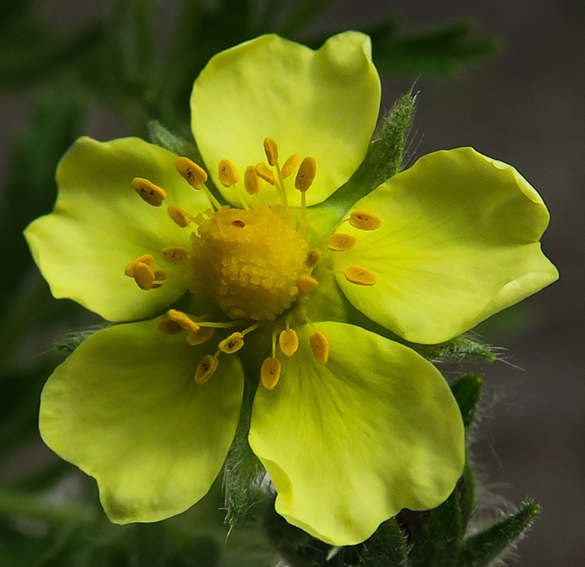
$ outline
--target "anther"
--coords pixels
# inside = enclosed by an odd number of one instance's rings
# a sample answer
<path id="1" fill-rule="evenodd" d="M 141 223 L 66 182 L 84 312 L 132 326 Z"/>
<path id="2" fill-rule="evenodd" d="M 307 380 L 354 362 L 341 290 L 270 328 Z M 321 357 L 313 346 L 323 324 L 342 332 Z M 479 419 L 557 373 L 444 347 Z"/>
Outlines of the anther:
<path id="1" fill-rule="evenodd" d="M 197 164 L 188 158 L 184 157 L 178 157 L 175 161 L 175 166 L 178 172 L 187 180 L 190 185 L 196 189 L 201 189 L 208 178 L 206 171 Z"/>
<path id="2" fill-rule="evenodd" d="M 345 276 L 347 280 L 353 283 L 370 286 L 376 284 L 376 278 L 374 274 L 369 270 L 363 267 L 357 265 L 353 265 L 348 268 L 345 272 Z"/>
<path id="3" fill-rule="evenodd" d="M 218 361 L 215 357 L 210 355 L 206 355 L 201 361 L 198 366 L 195 374 L 194 379 L 197 384 L 202 385 L 206 383 L 211 377 L 215 372 L 218 366 Z"/>
<path id="4" fill-rule="evenodd" d="M 297 285 L 300 295 L 306 295 L 318 287 L 319 283 L 316 279 L 310 276 L 306 275 L 300 275 L 297 281 Z"/>
<path id="5" fill-rule="evenodd" d="M 229 223 L 233 226 L 239 228 L 244 228 L 245 226 L 245 225 L 244 221 L 237 219 Z"/>
<path id="6" fill-rule="evenodd" d="M 169 246 L 171 247 L 166 247 L 162 250 L 161 255 L 163 260 L 168 263 L 178 265 L 184 263 L 188 258 L 189 251 L 182 247 L 176 246 Z"/>
<path id="7" fill-rule="evenodd" d="M 184 329 L 193 332 L 197 332 L 201 327 L 187 315 L 183 312 L 173 309 L 168 310 L 168 316 L 171 320 L 176 322 Z"/>
<path id="8" fill-rule="evenodd" d="M 275 166 L 278 161 L 278 147 L 274 139 L 268 137 L 264 139 L 264 148 L 268 162 L 270 166 Z"/>
<path id="9" fill-rule="evenodd" d="M 127 265 L 125 269 L 125 275 L 134 278 L 135 273 L 135 269 L 138 263 L 143 263 L 148 265 L 152 267 L 154 264 L 154 256 L 147 254 L 141 256 L 137 258 Z"/>
<path id="10" fill-rule="evenodd" d="M 290 357 L 297 351 L 299 344 L 298 336 L 296 332 L 292 329 L 286 329 L 281 332 L 279 336 L 279 344 L 282 351 L 285 356 Z"/>
<path id="11" fill-rule="evenodd" d="M 366 230 L 373 230 L 379 228 L 383 222 L 374 214 L 367 211 L 361 210 L 355 210 L 350 215 L 349 221 L 351 225 L 359 229 Z"/>
<path id="12" fill-rule="evenodd" d="M 337 233 L 332 236 L 328 244 L 328 248 L 333 251 L 343 251 L 350 250 L 355 244 L 357 240 L 353 235 L 345 234 L 341 233 Z"/>
<path id="13" fill-rule="evenodd" d="M 180 333 L 184 331 L 183 327 L 177 322 L 169 318 L 163 320 L 158 323 L 158 330 L 164 334 L 173 335 Z"/>
<path id="14" fill-rule="evenodd" d="M 282 175 L 284 179 L 291 175 L 294 170 L 298 164 L 300 160 L 300 158 L 297 154 L 293 154 L 286 160 L 282 168 Z"/>
<path id="15" fill-rule="evenodd" d="M 265 163 L 261 162 L 255 166 L 255 170 L 258 176 L 272 185 L 276 185 L 276 178 Z"/>
<path id="16" fill-rule="evenodd" d="M 215 333 L 215 329 L 211 327 L 201 327 L 196 331 L 191 331 L 188 335 L 186 340 L 188 344 L 193 346 L 201 344 L 208 340 Z"/>
<path id="17" fill-rule="evenodd" d="M 169 215 L 174 222 L 179 226 L 183 228 L 187 227 L 191 221 L 186 211 L 180 207 L 169 206 L 167 210 Z"/>
<path id="18" fill-rule="evenodd" d="M 134 268 L 134 278 L 137 284 L 141 289 L 146 290 L 150 290 L 153 286 L 153 284 L 156 278 L 155 273 L 151 266 L 143 262 L 138 262 Z"/>
<path id="19" fill-rule="evenodd" d="M 146 179 L 137 177 L 132 180 L 132 185 L 134 189 L 144 201 L 153 206 L 159 207 L 166 198 L 168 193 L 162 188 L 158 186 Z"/>
<path id="20" fill-rule="evenodd" d="M 245 189 L 248 194 L 253 195 L 260 193 L 262 187 L 261 183 L 261 179 L 257 173 L 256 167 L 251 165 L 247 167 L 245 171 L 244 180 L 244 185 Z"/>
<path id="21" fill-rule="evenodd" d="M 229 354 L 239 351 L 244 345 L 244 335 L 240 332 L 234 332 L 228 337 L 219 343 L 218 347 L 222 351 Z"/>
<path id="22" fill-rule="evenodd" d="M 326 364 L 328 360 L 329 352 L 329 344 L 327 339 L 323 333 L 316 331 L 310 338 L 310 343 L 311 349 L 315 358 L 319 364 Z"/>
<path id="23" fill-rule="evenodd" d="M 240 178 L 239 172 L 235 166 L 230 160 L 226 159 L 222 159 L 218 165 L 218 174 L 220 181 L 225 188 L 230 187 L 238 182 Z"/>
<path id="24" fill-rule="evenodd" d="M 278 359 L 273 357 L 268 357 L 270 358 L 265 359 L 262 365 L 261 370 L 261 380 L 264 387 L 268 390 L 272 390 L 277 384 L 279 380 L 281 373 L 281 363 Z"/>
<path id="25" fill-rule="evenodd" d="M 309 156 L 304 158 L 299 167 L 295 181 L 295 187 L 302 192 L 307 191 L 312 184 L 316 175 L 316 161 L 314 157 Z"/>
<path id="26" fill-rule="evenodd" d="M 162 270 L 158 269 L 154 269 L 154 281 L 151 286 L 152 289 L 161 287 L 162 283 L 162 281 L 166 279 L 166 273 Z"/>
<path id="27" fill-rule="evenodd" d="M 312 268 L 318 264 L 321 258 L 321 254 L 320 250 L 316 249 L 312 249 L 308 251 L 308 252 L 304 263 L 307 267 Z"/>

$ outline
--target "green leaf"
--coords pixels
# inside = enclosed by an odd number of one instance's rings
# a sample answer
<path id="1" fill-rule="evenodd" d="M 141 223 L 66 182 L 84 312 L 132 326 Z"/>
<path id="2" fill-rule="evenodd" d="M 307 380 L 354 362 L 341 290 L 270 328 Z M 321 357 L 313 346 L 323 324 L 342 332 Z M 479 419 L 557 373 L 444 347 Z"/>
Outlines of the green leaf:
<path id="1" fill-rule="evenodd" d="M 540 505 L 530 501 L 520 510 L 501 521 L 468 538 L 464 543 L 461 556 L 460 567 L 487 567 L 495 560 L 505 555 L 507 551 L 520 541 L 526 532 L 539 515 L 541 511 Z"/>
<path id="2" fill-rule="evenodd" d="M 399 32 L 400 22 L 395 18 L 366 30 L 372 38 L 374 61 L 381 74 L 396 75 L 420 75 L 453 76 L 463 71 L 466 66 L 478 59 L 499 51 L 503 46 L 503 41 L 498 38 L 476 38 L 477 24 L 472 20 L 461 21 L 439 27 L 435 29 L 414 34 L 403 35 Z"/>
<path id="3" fill-rule="evenodd" d="M 473 423 L 481 396 L 483 380 L 479 375 L 469 374 L 460 378 L 450 386 L 456 399 L 460 409 L 465 427 L 467 428 Z"/>

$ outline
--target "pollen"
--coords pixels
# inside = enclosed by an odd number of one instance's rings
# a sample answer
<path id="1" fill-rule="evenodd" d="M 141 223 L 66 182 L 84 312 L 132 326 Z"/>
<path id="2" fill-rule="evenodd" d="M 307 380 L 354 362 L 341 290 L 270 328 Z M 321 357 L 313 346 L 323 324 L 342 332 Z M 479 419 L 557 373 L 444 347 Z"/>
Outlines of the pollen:
<path id="1" fill-rule="evenodd" d="M 261 380 L 264 387 L 268 390 L 272 390 L 277 384 L 280 378 L 281 372 L 281 363 L 278 359 L 273 357 L 270 357 L 265 359 L 262 365 L 261 370 Z"/>
<path id="2" fill-rule="evenodd" d="M 287 178 L 291 175 L 298 164 L 300 160 L 300 158 L 297 154 L 293 154 L 286 160 L 282 168 L 282 174 L 283 178 Z"/>
<path id="3" fill-rule="evenodd" d="M 328 244 L 328 248 L 333 251 L 343 251 L 350 250 L 355 244 L 357 240 L 354 236 L 348 234 L 338 233 L 332 236 Z"/>
<path id="4" fill-rule="evenodd" d="M 378 228 L 381 226 L 382 222 L 380 218 L 374 214 L 367 211 L 361 210 L 356 210 L 351 213 L 349 221 L 351 225 L 358 229 L 367 230 L 373 230 Z"/>
<path id="5" fill-rule="evenodd" d="M 206 383 L 216 371 L 218 366 L 218 361 L 215 357 L 210 355 L 206 355 L 200 362 L 198 366 L 195 374 L 194 379 L 197 384 L 202 385 Z"/>
<path id="6" fill-rule="evenodd" d="M 356 265 L 351 265 L 345 272 L 345 276 L 347 280 L 353 283 L 369 286 L 376 284 L 376 279 L 375 275 L 371 271 L 366 268 Z"/>
<path id="7" fill-rule="evenodd" d="M 327 363 L 329 355 L 329 343 L 327 339 L 323 333 L 316 331 L 310 338 L 310 346 L 314 356 L 318 363 L 322 365 Z"/>
<path id="8" fill-rule="evenodd" d="M 187 227 L 191 221 L 189 217 L 187 212 L 181 207 L 169 206 L 168 209 L 168 213 L 172 220 L 179 226 L 183 228 Z"/>
<path id="9" fill-rule="evenodd" d="M 317 249 L 313 249 L 309 250 L 305 259 L 305 264 L 307 267 L 312 268 L 318 264 L 321 258 L 321 251 Z"/>
<path id="10" fill-rule="evenodd" d="M 218 165 L 218 174 L 220 181 L 225 188 L 230 187 L 235 184 L 239 181 L 240 177 L 239 173 L 236 167 L 230 160 L 226 159 L 222 159 Z"/>
<path id="11" fill-rule="evenodd" d="M 262 186 L 262 182 L 261 178 L 257 174 L 255 166 L 250 166 L 245 170 L 244 179 L 244 185 L 245 189 L 248 194 L 253 195 L 260 193 Z"/>
<path id="12" fill-rule="evenodd" d="M 198 331 L 201 327 L 194 321 L 185 313 L 171 308 L 168 312 L 168 317 L 173 321 L 179 324 L 183 329 L 194 332 Z"/>
<path id="13" fill-rule="evenodd" d="M 286 329 L 281 332 L 279 336 L 279 344 L 282 351 L 285 356 L 290 357 L 298 350 L 299 342 L 297 333 L 292 329 Z"/>
<path id="14" fill-rule="evenodd" d="M 161 253 L 162 259 L 166 262 L 172 264 L 178 265 L 182 264 L 187 261 L 189 252 L 185 248 L 177 246 L 171 246 L 163 249 Z"/>
<path id="15" fill-rule="evenodd" d="M 178 157 L 175 161 L 175 166 L 178 172 L 187 180 L 190 185 L 196 189 L 201 189 L 208 178 L 207 173 L 197 164 L 188 158 L 184 157 Z"/>
<path id="16" fill-rule="evenodd" d="M 132 180 L 132 185 L 134 189 L 144 201 L 153 206 L 158 207 L 162 205 L 162 202 L 167 198 L 167 192 L 162 188 L 158 186 L 146 179 L 137 177 Z"/>
<path id="17" fill-rule="evenodd" d="M 308 191 L 314 180 L 316 175 L 316 161 L 314 157 L 309 156 L 304 158 L 299 167 L 295 181 L 295 187 L 302 192 Z"/>
<path id="18" fill-rule="evenodd" d="M 274 139 L 267 137 L 264 141 L 264 149 L 266 154 L 267 160 L 270 166 L 275 166 L 278 161 L 278 147 Z"/>
<path id="19" fill-rule="evenodd" d="M 258 176 L 272 185 L 276 185 L 276 179 L 274 175 L 270 170 L 266 164 L 260 161 L 255 167 L 256 172 Z"/>
<path id="20" fill-rule="evenodd" d="M 214 333 L 215 329 L 211 327 L 201 327 L 196 331 L 192 331 L 188 334 L 187 339 L 187 343 L 193 346 L 201 344 L 208 340 Z"/>
<path id="21" fill-rule="evenodd" d="M 218 346 L 220 350 L 228 354 L 231 354 L 240 350 L 244 345 L 244 335 L 240 332 L 234 332 L 228 337 L 220 342 Z"/>
<path id="22" fill-rule="evenodd" d="M 318 287 L 319 283 L 316 279 L 310 276 L 304 274 L 298 277 L 297 286 L 299 290 L 299 295 L 306 295 Z"/>
<path id="23" fill-rule="evenodd" d="M 206 297 L 218 305 L 230 319 L 249 318 L 257 321 L 272 320 L 289 308 L 298 297 L 297 279 L 306 271 L 305 263 L 307 243 L 297 230 L 294 212 L 279 205 L 271 207 L 256 205 L 248 210 L 223 207 L 208 219 L 202 219 L 197 234 L 193 234 L 189 265 L 190 281 L 189 291 Z"/>

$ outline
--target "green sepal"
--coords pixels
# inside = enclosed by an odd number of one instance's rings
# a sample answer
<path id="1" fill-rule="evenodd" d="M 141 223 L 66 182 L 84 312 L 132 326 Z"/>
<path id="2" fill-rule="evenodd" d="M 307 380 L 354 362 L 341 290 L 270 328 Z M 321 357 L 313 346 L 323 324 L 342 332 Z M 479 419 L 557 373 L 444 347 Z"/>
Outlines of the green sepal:
<path id="1" fill-rule="evenodd" d="M 260 485 L 263 479 L 265 470 L 262 464 L 250 448 L 248 437 L 250 427 L 253 398 L 256 387 L 246 380 L 240 418 L 233 442 L 230 448 L 223 467 L 223 487 L 226 513 L 225 518 L 226 523 L 232 528 L 240 525 L 247 519 L 252 508 L 262 497 L 260 490 Z"/>
<path id="2" fill-rule="evenodd" d="M 410 565 L 408 557 L 408 547 L 406 539 L 397 521 L 393 518 L 383 523 L 369 540 L 364 545 L 366 550 L 363 559 L 363 567 L 406 567 Z"/>
<path id="3" fill-rule="evenodd" d="M 464 542 L 461 552 L 461 558 L 458 564 L 462 567 L 488 567 L 495 559 L 499 558 L 522 538 L 541 512 L 541 507 L 534 502 L 527 502 L 519 511 L 492 525 L 480 532 L 470 537 Z"/>
<path id="4" fill-rule="evenodd" d="M 451 389 L 459 406 L 465 427 L 467 428 L 473 423 L 478 407 L 481 395 L 483 384 L 483 379 L 478 375 L 472 374 L 468 374 L 461 377 L 451 385 Z"/>
<path id="5" fill-rule="evenodd" d="M 444 362 L 454 362 L 458 363 L 467 362 L 479 362 L 483 361 L 492 362 L 496 361 L 498 357 L 495 349 L 474 339 L 467 335 L 461 335 L 451 340 L 433 345 L 427 345 L 411 343 L 405 343 L 427 359 Z"/>
<path id="6" fill-rule="evenodd" d="M 111 325 L 105 324 L 101 324 L 90 327 L 78 329 L 67 333 L 57 338 L 53 344 L 53 348 L 58 352 L 68 356 L 85 341 L 85 340 L 96 332 Z"/>
<path id="7" fill-rule="evenodd" d="M 335 209 L 337 214 L 334 222 L 338 222 L 349 208 L 358 200 L 367 195 L 376 187 L 397 173 L 402 169 L 404 146 L 407 139 L 416 104 L 416 97 L 409 91 L 398 99 L 391 110 L 385 116 L 378 136 L 371 142 L 364 160 L 358 169 L 348 181 L 323 203 L 311 208 L 328 210 Z"/>
<path id="8" fill-rule="evenodd" d="M 453 76 L 461 72 L 475 60 L 497 52 L 502 49 L 504 42 L 499 38 L 485 38 L 477 37 L 477 23 L 473 20 L 464 20 L 417 33 L 403 35 L 399 30 L 401 22 L 395 17 L 372 28 L 365 30 L 372 38 L 374 61 L 381 74 L 392 75 L 418 75 Z"/>
<path id="9" fill-rule="evenodd" d="M 200 165 L 203 165 L 203 161 L 196 145 L 193 140 L 189 140 L 172 132 L 157 120 L 151 120 L 148 124 L 148 130 L 149 138 L 151 142 L 164 148 L 176 155 L 187 157 Z"/>

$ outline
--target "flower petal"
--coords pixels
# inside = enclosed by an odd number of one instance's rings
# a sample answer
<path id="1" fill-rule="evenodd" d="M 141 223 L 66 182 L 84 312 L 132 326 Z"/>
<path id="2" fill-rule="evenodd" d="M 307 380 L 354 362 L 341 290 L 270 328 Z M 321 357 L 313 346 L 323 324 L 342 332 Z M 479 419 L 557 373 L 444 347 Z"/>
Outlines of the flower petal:
<path id="1" fill-rule="evenodd" d="M 277 490 L 276 510 L 290 522 L 324 541 L 336 545 L 350 545 L 363 541 L 373 533 L 379 524 L 405 507 L 415 510 L 429 509 L 442 503 L 453 489 L 461 473 L 464 461 L 464 434 L 461 416 L 448 386 L 435 367 L 410 349 L 353 325 L 327 322 L 316 324 L 317 330 L 324 334 L 330 345 L 329 361 L 323 365 L 317 362 L 309 347 L 309 339 L 315 330 L 307 325 L 299 329 L 300 348 L 290 359 L 282 359 L 282 374 L 274 390 L 259 388 L 254 403 L 249 443 L 269 472 Z"/>
<path id="2" fill-rule="evenodd" d="M 332 262 L 340 286 L 351 303 L 373 320 L 412 342 L 432 344 L 448 340 L 472 327 L 493 314 L 529 296 L 557 279 L 557 270 L 542 253 L 539 240 L 548 224 L 548 212 L 539 195 L 513 167 L 480 154 L 470 147 L 428 154 L 409 169 L 395 176 L 354 205 L 353 210 L 363 210 L 379 216 L 383 226 L 374 230 L 361 230 L 345 224 L 337 231 L 355 236 L 358 240 L 351 250 L 332 253 Z M 374 274 L 377 283 L 368 286 L 352 283 L 342 274 L 352 265 L 362 266 Z"/>
<path id="3" fill-rule="evenodd" d="M 36 262 L 56 298 L 68 297 L 109 320 L 119 321 L 144 318 L 160 312 L 185 293 L 185 285 L 170 280 L 160 287 L 147 292 L 139 288 L 132 278 L 124 276 L 125 267 L 134 259 L 145 254 L 152 254 L 158 267 L 167 268 L 161 257 L 162 248 L 172 245 L 189 245 L 190 229 L 180 229 L 168 216 L 166 206 L 154 207 L 143 201 L 132 188 L 133 177 L 144 177 L 168 191 L 168 201 L 196 213 L 209 207 L 209 201 L 203 193 L 194 191 L 175 170 L 173 154 L 164 149 L 135 138 L 124 138 L 105 143 L 81 137 L 64 156 L 57 169 L 58 197 L 53 213 L 35 220 L 24 232 Z"/>
<path id="4" fill-rule="evenodd" d="M 236 187 L 243 191 L 243 173 L 248 166 L 267 161 L 262 144 L 267 136 L 277 141 L 281 163 L 293 154 L 315 157 L 317 166 L 317 176 L 307 195 L 308 205 L 321 202 L 347 181 L 363 160 L 376 123 L 380 100 L 380 79 L 371 59 L 370 38 L 358 32 L 346 32 L 331 38 L 317 51 L 273 35 L 263 36 L 220 53 L 211 60 L 195 82 L 191 100 L 192 128 L 203 158 L 215 183 L 229 201 L 239 206 Z M 218 162 L 223 159 L 230 159 L 241 173 L 241 181 L 234 187 L 226 189 L 219 183 L 217 174 Z M 260 202 L 271 205 L 279 201 L 275 189 L 266 185 L 258 197 Z M 294 190 L 294 173 L 289 181 L 289 202 L 296 207 L 300 204 L 299 192 Z"/>
<path id="5" fill-rule="evenodd" d="M 209 351 L 208 346 L 188 346 L 183 335 L 168 336 L 158 332 L 156 322 L 152 321 L 117 325 L 98 332 L 84 341 L 54 373 L 46 384 L 42 395 L 40 426 L 43 439 L 60 456 L 74 463 L 98 481 L 102 504 L 110 519 L 117 523 L 158 521 L 184 511 L 205 495 L 220 470 L 233 438 L 238 421 L 243 391 L 243 372 L 236 356 L 224 357 L 213 377 L 201 387 L 193 379 L 198 363 Z"/>

